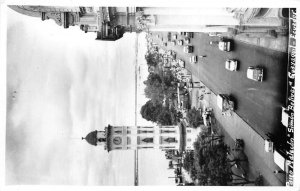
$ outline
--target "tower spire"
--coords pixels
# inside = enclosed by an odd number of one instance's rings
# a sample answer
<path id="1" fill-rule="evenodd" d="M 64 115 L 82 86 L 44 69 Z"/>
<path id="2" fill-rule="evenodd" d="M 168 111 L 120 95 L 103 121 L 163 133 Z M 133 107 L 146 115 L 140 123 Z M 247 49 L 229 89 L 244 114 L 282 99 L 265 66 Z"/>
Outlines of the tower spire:
<path id="1" fill-rule="evenodd" d="M 98 133 L 96 129 L 95 131 L 93 131 L 88 134 L 87 134 L 85 138 L 83 137 L 82 136 L 82 140 L 85 139 L 88 143 L 92 145 L 97 146 L 98 139 L 97 136 Z"/>

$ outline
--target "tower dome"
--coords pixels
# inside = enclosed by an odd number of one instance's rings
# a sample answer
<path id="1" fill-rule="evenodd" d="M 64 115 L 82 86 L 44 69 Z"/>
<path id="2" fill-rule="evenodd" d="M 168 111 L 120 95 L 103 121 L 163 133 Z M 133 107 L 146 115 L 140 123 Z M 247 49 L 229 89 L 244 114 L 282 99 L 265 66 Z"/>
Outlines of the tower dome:
<path id="1" fill-rule="evenodd" d="M 97 146 L 97 140 L 98 142 L 97 137 L 97 130 L 93 131 L 88 134 L 87 134 L 85 138 L 83 136 L 82 139 L 85 139 L 88 143 L 92 145 Z"/>

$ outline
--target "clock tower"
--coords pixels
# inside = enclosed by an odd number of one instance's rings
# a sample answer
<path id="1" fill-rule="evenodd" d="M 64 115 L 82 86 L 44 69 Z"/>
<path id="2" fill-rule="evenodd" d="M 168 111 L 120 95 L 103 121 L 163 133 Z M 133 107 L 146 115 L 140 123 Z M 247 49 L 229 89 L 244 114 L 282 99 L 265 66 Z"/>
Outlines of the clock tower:
<path id="1" fill-rule="evenodd" d="M 192 129 L 181 128 L 181 125 L 167 126 L 114 126 L 108 125 L 104 131 L 99 131 L 95 130 L 86 135 L 85 140 L 90 144 L 96 146 L 103 145 L 105 150 L 109 151 L 116 150 L 126 150 L 149 149 L 161 149 L 165 150 L 169 149 L 180 150 L 192 150 L 192 141 L 197 137 L 193 137 L 193 140 L 188 137 L 192 134 L 188 132 Z"/>

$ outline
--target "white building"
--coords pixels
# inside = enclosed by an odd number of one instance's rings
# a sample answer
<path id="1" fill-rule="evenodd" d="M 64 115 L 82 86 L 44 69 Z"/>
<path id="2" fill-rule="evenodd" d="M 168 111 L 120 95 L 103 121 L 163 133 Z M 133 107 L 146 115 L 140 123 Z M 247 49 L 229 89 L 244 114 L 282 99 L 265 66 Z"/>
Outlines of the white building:
<path id="1" fill-rule="evenodd" d="M 127 150 L 148 149 L 177 150 L 181 151 L 186 150 L 193 150 L 193 142 L 196 140 L 197 136 L 200 132 L 200 128 L 196 129 L 182 125 L 166 126 L 114 126 L 108 125 L 104 131 L 98 131 L 96 130 L 89 133 L 84 139 L 90 144 L 96 146 L 102 145 L 107 152 L 114 150 Z"/>

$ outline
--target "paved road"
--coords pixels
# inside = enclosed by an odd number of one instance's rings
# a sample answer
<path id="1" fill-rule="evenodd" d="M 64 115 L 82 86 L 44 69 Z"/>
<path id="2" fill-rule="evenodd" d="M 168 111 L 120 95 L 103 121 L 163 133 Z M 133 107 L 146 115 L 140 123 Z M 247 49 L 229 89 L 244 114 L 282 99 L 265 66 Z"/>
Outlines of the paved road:
<path id="1" fill-rule="evenodd" d="M 221 52 L 216 45 L 209 45 L 209 41 L 220 39 L 217 37 L 210 37 L 206 34 L 200 33 L 195 33 L 194 38 L 190 39 L 195 50 L 193 54 L 187 54 L 183 53 L 183 47 L 179 46 L 171 46 L 169 42 L 167 49 L 172 49 L 176 51 L 178 57 L 186 61 L 186 68 L 194 74 L 216 94 L 225 93 L 232 95 L 236 102 L 236 113 L 252 127 L 256 131 L 261 135 L 269 132 L 279 137 L 285 142 L 285 134 L 286 130 L 281 123 L 281 106 L 285 106 L 286 95 L 287 73 L 287 54 L 270 50 L 236 41 L 232 41 L 234 45 L 233 51 L 229 52 Z M 246 71 L 249 66 L 256 66 L 258 65 L 264 68 L 264 82 L 256 82 L 251 80 L 246 77 Z M 224 61 L 229 58 L 233 58 L 239 61 L 238 72 L 227 71 L 224 66 Z M 198 64 L 189 64 L 188 60 L 191 55 L 206 55 L 207 57 L 199 59 Z M 166 33 L 159 33 L 164 36 L 164 42 L 168 38 Z M 154 38 L 155 41 L 161 42 L 161 39 Z M 180 40 L 183 37 L 178 35 Z"/>

